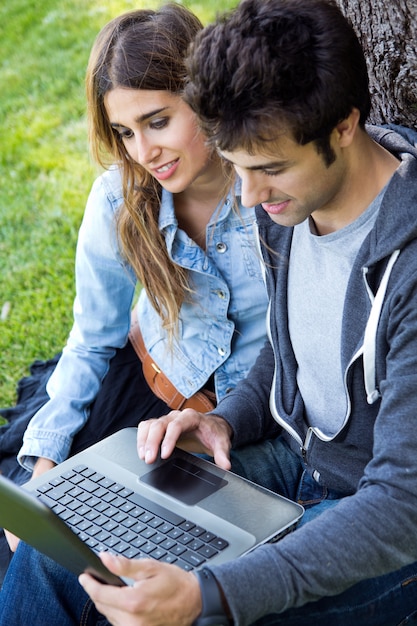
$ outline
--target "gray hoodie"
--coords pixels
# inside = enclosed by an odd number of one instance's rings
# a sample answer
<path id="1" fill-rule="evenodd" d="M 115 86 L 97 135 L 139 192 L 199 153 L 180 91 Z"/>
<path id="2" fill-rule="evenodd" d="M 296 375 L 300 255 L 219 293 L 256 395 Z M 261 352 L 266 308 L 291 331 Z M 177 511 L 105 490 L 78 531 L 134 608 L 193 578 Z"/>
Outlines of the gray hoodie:
<path id="1" fill-rule="evenodd" d="M 359 581 L 379 576 L 417 561 L 417 154 L 417 150 L 393 130 L 368 127 L 368 132 L 375 140 L 404 161 L 387 186 L 375 225 L 361 247 L 351 272 L 345 300 L 341 347 L 341 356 L 349 405 L 344 424 L 334 437 L 325 441 L 304 422 L 304 405 L 296 384 L 296 364 L 288 331 L 286 301 L 289 257 L 292 229 L 275 224 L 261 208 L 256 213 L 266 269 L 266 279 L 271 305 L 268 323 L 271 342 L 265 345 L 248 377 L 218 405 L 215 413 L 223 416 L 232 426 L 234 447 L 281 433 L 296 452 L 305 458 L 306 468 L 322 484 L 345 495 L 338 504 L 275 544 L 263 546 L 233 562 L 211 568 L 225 591 L 236 625 L 250 624 L 264 614 L 278 613 L 324 596 L 339 594 Z"/>

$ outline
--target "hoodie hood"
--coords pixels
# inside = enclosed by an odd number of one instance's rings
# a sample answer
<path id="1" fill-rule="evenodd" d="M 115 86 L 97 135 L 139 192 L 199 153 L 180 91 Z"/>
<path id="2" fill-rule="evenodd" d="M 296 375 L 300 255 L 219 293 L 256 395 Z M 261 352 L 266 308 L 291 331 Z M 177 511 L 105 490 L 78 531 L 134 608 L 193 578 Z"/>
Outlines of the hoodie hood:
<path id="1" fill-rule="evenodd" d="M 402 161 L 399 167 L 392 177 L 387 186 L 375 226 L 370 236 L 369 257 L 369 264 L 376 263 L 394 252 L 394 250 L 403 248 L 406 243 L 417 237 L 417 149 L 398 133 L 390 129 L 368 126 L 366 129 L 370 137 Z M 399 214 L 402 228 L 398 230 Z"/>

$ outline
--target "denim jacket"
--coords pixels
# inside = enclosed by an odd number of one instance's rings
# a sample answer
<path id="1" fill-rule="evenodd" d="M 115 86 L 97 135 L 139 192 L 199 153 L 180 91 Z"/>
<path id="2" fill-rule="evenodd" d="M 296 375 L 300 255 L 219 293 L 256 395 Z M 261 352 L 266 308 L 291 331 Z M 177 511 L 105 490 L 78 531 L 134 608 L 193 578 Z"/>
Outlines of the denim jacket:
<path id="1" fill-rule="evenodd" d="M 146 347 L 156 362 L 184 396 L 191 397 L 214 374 L 216 395 L 219 400 L 247 374 L 265 340 L 266 291 L 255 241 L 255 217 L 253 209 L 240 208 L 240 216 L 234 211 L 232 193 L 228 196 L 224 204 L 215 211 L 206 230 L 206 251 L 202 250 L 178 227 L 171 194 L 163 191 L 159 222 L 171 259 L 188 270 L 193 293 L 193 303 L 184 303 L 180 312 L 178 337 L 171 352 L 160 319 L 150 303 L 144 289 L 140 293 L 138 307 L 139 322 Z M 95 182 L 89 197 L 79 234 L 76 257 L 76 297 L 74 303 L 74 323 L 60 360 L 48 383 L 47 389 L 50 399 L 31 420 L 18 456 L 20 462 L 30 470 L 36 457 L 45 457 L 59 463 L 68 456 L 73 437 L 88 420 L 88 407 L 96 396 L 116 349 L 126 345 L 130 322 L 130 313 L 135 294 L 136 280 L 133 269 L 122 259 L 115 224 L 115 215 L 123 200 L 120 173 L 116 168 L 101 175 Z"/>

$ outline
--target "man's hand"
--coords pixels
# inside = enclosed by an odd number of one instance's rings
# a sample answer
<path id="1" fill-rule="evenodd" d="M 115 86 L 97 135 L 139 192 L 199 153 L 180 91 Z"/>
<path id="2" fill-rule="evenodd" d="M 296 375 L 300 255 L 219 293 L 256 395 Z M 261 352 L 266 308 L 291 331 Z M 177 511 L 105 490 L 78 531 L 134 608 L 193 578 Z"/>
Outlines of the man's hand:
<path id="1" fill-rule="evenodd" d="M 113 626 L 190 626 L 202 611 L 202 603 L 200 589 L 197 579 L 192 573 L 186 572 L 175 566 L 148 559 L 129 559 L 103 552 L 101 559 L 108 569 L 117 575 L 129 578 L 135 581 L 133 586 L 117 587 L 101 584 L 88 574 L 82 574 L 79 578 L 80 583 L 93 601 L 98 611 L 104 615 Z"/>
<path id="2" fill-rule="evenodd" d="M 147 463 L 153 463 L 156 459 L 160 449 L 162 459 L 168 458 L 172 453 L 176 445 L 183 449 L 198 453 L 204 453 L 214 457 L 215 463 L 223 469 L 229 470 L 231 466 L 230 461 L 230 454 L 232 430 L 228 423 L 219 416 L 200 413 L 192 409 L 186 409 L 182 411 L 172 411 L 165 416 L 140 422 L 138 426 L 137 444 L 139 457 Z"/>
<path id="3" fill-rule="evenodd" d="M 53 468 L 56 464 L 52 461 L 48 459 L 44 458 L 39 458 L 35 464 L 31 479 L 35 478 L 40 475 Z M 5 536 L 9 545 L 11 551 L 14 552 L 16 551 L 20 539 L 8 531 L 4 529 Z"/>

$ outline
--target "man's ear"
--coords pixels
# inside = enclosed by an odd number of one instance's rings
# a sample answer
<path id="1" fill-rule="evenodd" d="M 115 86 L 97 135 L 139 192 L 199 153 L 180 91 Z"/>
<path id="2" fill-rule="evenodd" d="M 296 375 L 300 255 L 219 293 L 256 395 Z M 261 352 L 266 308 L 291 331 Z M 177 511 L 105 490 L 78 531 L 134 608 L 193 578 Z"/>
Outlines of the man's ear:
<path id="1" fill-rule="evenodd" d="M 334 130 L 336 139 L 338 142 L 340 147 L 344 148 L 350 145 L 354 137 L 359 123 L 360 117 L 360 111 L 354 107 L 348 117 L 341 122 L 336 126 Z"/>

